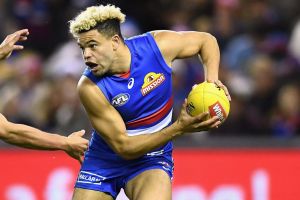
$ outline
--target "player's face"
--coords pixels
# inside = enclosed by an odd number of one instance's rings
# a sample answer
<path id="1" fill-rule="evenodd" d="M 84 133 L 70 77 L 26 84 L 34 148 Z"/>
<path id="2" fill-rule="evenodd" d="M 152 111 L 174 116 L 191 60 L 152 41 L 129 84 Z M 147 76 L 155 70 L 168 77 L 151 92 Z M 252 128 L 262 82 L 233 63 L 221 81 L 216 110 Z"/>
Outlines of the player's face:
<path id="1" fill-rule="evenodd" d="M 110 69 L 115 55 L 115 52 L 113 48 L 113 42 L 111 38 L 104 37 L 103 35 L 96 30 L 90 30 L 90 31 L 82 33 L 80 33 L 77 39 L 77 42 L 82 51 L 83 57 L 86 64 L 91 70 L 94 75 L 98 76 L 102 76 L 105 74 L 110 73 Z"/>

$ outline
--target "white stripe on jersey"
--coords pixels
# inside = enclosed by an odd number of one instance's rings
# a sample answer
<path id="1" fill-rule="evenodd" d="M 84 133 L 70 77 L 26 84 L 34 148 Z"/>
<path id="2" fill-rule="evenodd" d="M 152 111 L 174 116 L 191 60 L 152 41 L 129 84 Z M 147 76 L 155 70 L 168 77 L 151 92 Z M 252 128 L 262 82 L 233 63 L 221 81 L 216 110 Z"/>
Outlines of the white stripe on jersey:
<path id="1" fill-rule="evenodd" d="M 148 156 L 153 156 L 162 155 L 164 153 L 164 149 L 162 149 L 158 151 L 154 151 L 146 154 Z"/>
<path id="2" fill-rule="evenodd" d="M 132 136 L 144 134 L 149 134 L 159 131 L 164 128 L 171 122 L 172 118 L 172 114 L 173 108 L 169 113 L 162 121 L 155 125 L 151 127 L 143 129 L 127 130 L 127 134 L 130 136 Z"/>

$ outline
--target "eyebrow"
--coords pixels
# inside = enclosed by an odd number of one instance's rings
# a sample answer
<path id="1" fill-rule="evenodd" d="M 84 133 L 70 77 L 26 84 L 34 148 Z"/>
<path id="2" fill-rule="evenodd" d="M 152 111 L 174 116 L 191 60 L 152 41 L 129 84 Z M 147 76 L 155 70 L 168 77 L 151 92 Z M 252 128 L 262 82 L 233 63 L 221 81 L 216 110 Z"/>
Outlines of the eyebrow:
<path id="1" fill-rule="evenodd" d="M 89 41 L 85 43 L 87 44 L 94 43 L 92 42 L 99 43 L 97 41 L 92 39 L 93 40 L 89 40 Z M 77 41 L 78 46 L 82 47 L 82 45 L 78 42 Z"/>

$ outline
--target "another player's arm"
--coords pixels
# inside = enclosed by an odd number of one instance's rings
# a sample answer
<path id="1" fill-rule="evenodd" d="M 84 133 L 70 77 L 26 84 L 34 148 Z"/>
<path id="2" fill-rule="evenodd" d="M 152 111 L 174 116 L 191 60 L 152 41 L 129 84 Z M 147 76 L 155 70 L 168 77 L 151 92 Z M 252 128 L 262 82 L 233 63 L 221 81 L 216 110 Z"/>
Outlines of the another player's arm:
<path id="1" fill-rule="evenodd" d="M 7 143 L 31 149 L 46 150 L 62 150 L 64 151 L 77 160 L 81 160 L 81 156 L 87 148 L 88 144 L 88 140 L 82 138 L 84 131 L 80 131 L 72 133 L 67 137 L 56 134 L 52 134 L 44 132 L 40 130 L 26 125 L 13 123 L 8 121 L 1 113 L 0 115 L 0 139 Z"/>
<path id="2" fill-rule="evenodd" d="M 187 31 L 180 32 L 168 31 L 153 31 L 152 33 L 161 52 L 167 64 L 170 66 L 172 62 L 176 59 L 185 58 L 193 56 L 198 55 L 203 63 L 205 75 L 205 80 L 209 82 L 213 82 L 222 88 L 225 92 L 228 98 L 230 99 L 229 93 L 227 89 L 219 80 L 219 75 L 220 52 L 219 47 L 217 41 L 215 37 L 208 33 L 203 32 Z"/>
<path id="3" fill-rule="evenodd" d="M 163 145 L 177 136 L 184 134 L 182 133 L 201 131 L 216 127 L 219 123 L 217 118 L 213 118 L 206 121 L 202 121 L 208 113 L 204 113 L 196 117 L 192 117 L 187 114 L 185 109 L 186 105 L 186 101 L 182 108 L 181 114 L 178 120 L 170 126 L 160 131 L 150 134 L 146 134 L 135 136 L 128 136 L 124 122 L 117 110 L 108 102 L 103 94 L 97 86 L 90 80 L 86 76 L 82 76 L 78 84 L 78 92 L 82 103 L 94 128 L 110 146 L 115 152 L 125 159 L 132 159 L 137 158 Z"/>

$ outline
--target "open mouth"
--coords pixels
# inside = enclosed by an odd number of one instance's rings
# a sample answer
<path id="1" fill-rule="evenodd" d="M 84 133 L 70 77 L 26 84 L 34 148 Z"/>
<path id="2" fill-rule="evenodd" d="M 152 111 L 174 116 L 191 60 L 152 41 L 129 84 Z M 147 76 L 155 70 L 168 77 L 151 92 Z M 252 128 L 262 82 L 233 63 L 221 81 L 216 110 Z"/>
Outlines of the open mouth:
<path id="1" fill-rule="evenodd" d="M 91 62 L 86 62 L 85 64 L 91 69 L 95 68 L 98 64 Z"/>

